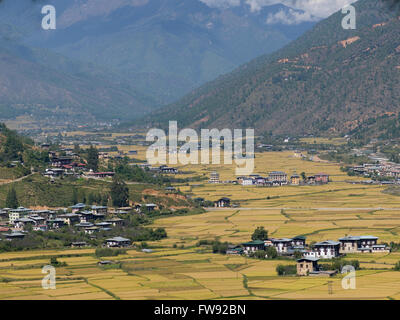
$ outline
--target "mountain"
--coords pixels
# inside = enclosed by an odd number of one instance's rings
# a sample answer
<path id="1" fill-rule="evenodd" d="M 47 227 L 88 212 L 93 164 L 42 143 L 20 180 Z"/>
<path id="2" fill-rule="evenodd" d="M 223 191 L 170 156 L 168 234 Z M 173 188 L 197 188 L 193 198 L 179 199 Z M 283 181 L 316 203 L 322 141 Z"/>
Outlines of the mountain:
<path id="1" fill-rule="evenodd" d="M 344 30 L 341 25 L 343 14 L 339 12 L 320 22 L 312 29 L 287 46 L 271 55 L 264 55 L 215 80 L 195 90 L 177 102 L 159 110 L 146 117 L 147 124 L 158 127 L 166 127 L 168 120 L 177 120 L 180 127 L 207 128 L 255 128 L 258 133 L 290 134 L 295 135 L 336 133 L 334 134 L 355 133 L 359 130 L 372 130 L 379 134 L 378 124 L 382 125 L 381 119 L 394 117 L 398 119 L 400 108 L 400 19 L 399 7 L 388 6 L 388 1 L 368 0 L 361 0 L 355 4 L 357 15 L 357 30 Z M 392 125 L 400 131 L 400 125 L 397 120 Z"/>
<path id="2" fill-rule="evenodd" d="M 106 119 L 121 118 L 121 114 L 133 118 L 144 115 L 144 110 L 155 103 L 126 84 L 117 76 L 92 64 L 79 62 L 44 49 L 31 47 L 22 43 L 23 35 L 15 28 L 9 25 L 0 24 L 0 118 L 7 119 L 21 115 L 28 114 L 37 119 L 55 118 L 66 121 L 71 120 L 85 121 L 97 119 Z"/>
<path id="3" fill-rule="evenodd" d="M 281 11 L 302 12 L 280 5 L 264 7 L 258 11 L 252 11 L 244 0 L 239 1 L 240 5 L 231 7 L 211 7 L 199 0 L 60 0 L 16 2 L 9 0 L 4 0 L 0 6 L 0 19 L 5 23 L 17 25 L 23 35 L 25 44 L 49 49 L 65 56 L 97 65 L 111 70 L 123 78 L 131 87 L 156 100 L 159 105 L 172 102 L 199 86 L 262 54 L 270 53 L 280 48 L 299 36 L 314 25 L 313 21 L 289 25 L 265 23 L 269 15 Z M 53 31 L 40 30 L 42 16 L 39 11 L 44 4 L 53 4 L 57 10 L 57 29 Z"/>

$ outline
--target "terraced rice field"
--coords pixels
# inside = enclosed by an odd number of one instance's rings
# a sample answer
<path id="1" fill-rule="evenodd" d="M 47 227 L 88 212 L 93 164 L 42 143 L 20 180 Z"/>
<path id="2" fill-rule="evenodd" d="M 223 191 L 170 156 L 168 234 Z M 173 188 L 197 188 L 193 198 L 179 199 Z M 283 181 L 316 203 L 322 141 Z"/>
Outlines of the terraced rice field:
<path id="1" fill-rule="evenodd" d="M 400 272 L 392 271 L 393 267 L 400 259 L 400 251 L 388 254 L 350 254 L 347 259 L 359 259 L 362 270 L 357 271 L 356 290 L 344 290 L 341 285 L 342 274 L 331 278 L 316 277 L 277 276 L 275 269 L 278 264 L 293 264 L 295 261 L 279 260 L 257 260 L 243 257 L 212 254 L 209 247 L 199 247 L 195 244 L 200 240 L 220 240 L 238 244 L 249 240 L 256 226 L 264 226 L 272 237 L 291 237 L 305 234 L 308 243 L 328 239 L 335 240 L 345 235 L 357 235 L 370 234 L 380 237 L 379 242 L 400 242 L 400 204 L 397 196 L 382 193 L 385 187 L 350 184 L 344 181 L 358 178 L 348 177 L 340 170 L 338 165 L 300 160 L 288 152 L 256 154 L 256 172 L 262 175 L 274 170 L 311 174 L 325 172 L 331 175 L 332 183 L 324 186 L 290 186 L 275 188 L 246 187 L 230 185 L 210 185 L 206 183 L 178 186 L 184 191 L 212 200 L 225 195 L 240 203 L 242 207 L 235 209 L 212 209 L 204 214 L 163 218 L 155 221 L 153 227 L 165 227 L 169 237 L 161 241 L 148 243 L 153 249 L 152 254 L 133 249 L 118 257 L 104 257 L 103 260 L 117 260 L 119 264 L 111 268 L 100 267 L 92 249 L 32 251 L 0 254 L 0 299 L 400 299 Z M 57 256 L 59 262 L 66 262 L 68 266 L 56 268 L 57 283 L 55 290 L 41 288 L 42 266 L 48 264 L 51 256 Z M 210 166 L 184 166 L 182 170 L 192 172 L 188 175 L 208 175 L 213 169 L 219 171 L 222 179 L 234 179 L 234 167 Z"/>

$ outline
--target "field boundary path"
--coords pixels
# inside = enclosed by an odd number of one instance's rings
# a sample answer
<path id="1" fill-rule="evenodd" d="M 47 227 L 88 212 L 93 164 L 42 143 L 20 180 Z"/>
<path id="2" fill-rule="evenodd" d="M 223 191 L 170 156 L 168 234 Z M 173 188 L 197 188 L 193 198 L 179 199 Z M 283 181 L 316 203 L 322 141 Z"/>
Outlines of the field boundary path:
<path id="1" fill-rule="evenodd" d="M 2 181 L 1 180 L 0 185 L 12 184 L 10 183 L 18 182 L 24 180 L 24 179 L 29 177 L 33 175 L 35 173 L 31 173 L 31 174 L 18 178 L 13 180 Z"/>

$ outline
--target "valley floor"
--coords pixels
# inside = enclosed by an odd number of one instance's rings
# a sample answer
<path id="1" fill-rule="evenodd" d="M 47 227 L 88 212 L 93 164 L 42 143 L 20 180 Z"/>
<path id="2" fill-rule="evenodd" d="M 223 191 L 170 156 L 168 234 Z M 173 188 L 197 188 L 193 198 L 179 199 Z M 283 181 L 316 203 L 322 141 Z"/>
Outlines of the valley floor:
<path id="1" fill-rule="evenodd" d="M 400 202 L 398 196 L 382 192 L 387 187 L 351 184 L 344 180 L 356 180 L 358 177 L 347 177 L 336 164 L 316 163 L 295 159 L 288 153 L 264 153 L 257 156 L 257 173 L 279 170 L 313 173 L 326 172 L 330 174 L 332 182 L 326 185 L 301 187 L 289 186 L 273 188 L 245 187 L 238 185 L 211 185 L 206 183 L 176 186 L 183 191 L 212 200 L 225 196 L 241 203 L 241 208 L 209 209 L 205 214 L 169 217 L 155 220 L 153 227 L 165 227 L 169 238 L 160 241 L 147 243 L 154 251 L 147 253 L 132 248 L 118 257 L 95 258 L 94 249 L 74 249 L 0 253 L 0 299 L 400 299 L 400 272 L 394 271 L 393 267 L 400 259 L 400 252 L 346 255 L 346 260 L 359 259 L 361 269 L 356 272 L 356 290 L 344 290 L 341 285 L 343 276 L 339 274 L 331 278 L 317 277 L 278 276 L 275 269 L 278 264 L 294 264 L 295 260 L 259 260 L 238 256 L 229 256 L 212 253 L 210 247 L 196 246 L 199 240 L 218 240 L 238 244 L 249 241 L 255 228 L 263 225 L 271 237 L 291 237 L 302 235 L 307 236 L 307 243 L 325 240 L 335 240 L 346 235 L 373 235 L 379 237 L 379 243 L 400 242 Z M 58 262 L 67 262 L 66 266 L 56 268 L 56 290 L 44 290 L 41 286 L 43 265 L 48 264 L 51 256 L 57 256 Z M 217 169 L 211 167 L 197 168 L 184 167 L 197 175 Z M 116 264 L 106 267 L 97 266 L 100 260 L 115 260 Z M 231 179 L 229 169 L 221 168 L 221 175 Z"/>

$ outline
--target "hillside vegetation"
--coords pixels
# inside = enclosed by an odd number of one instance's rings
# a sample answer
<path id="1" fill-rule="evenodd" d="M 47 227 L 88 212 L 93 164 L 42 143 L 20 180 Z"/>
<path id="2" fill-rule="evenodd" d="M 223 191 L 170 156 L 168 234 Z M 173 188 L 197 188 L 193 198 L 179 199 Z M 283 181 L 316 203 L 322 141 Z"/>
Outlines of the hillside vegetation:
<path id="1" fill-rule="evenodd" d="M 178 120 L 179 125 L 200 128 L 206 127 L 255 128 L 258 133 L 271 132 L 278 134 L 341 134 L 358 131 L 367 124 L 373 124 L 383 117 L 397 117 L 400 110 L 400 22 L 396 5 L 390 9 L 386 2 L 374 0 L 361 0 L 355 4 L 357 12 L 357 30 L 344 30 L 340 24 L 344 15 L 340 12 L 317 24 L 314 28 L 286 47 L 271 55 L 263 56 L 216 80 L 194 91 L 178 102 L 156 112 L 145 119 L 154 126 L 166 127 L 168 120 Z M 369 128 L 367 132 L 378 134 L 379 130 Z"/>

